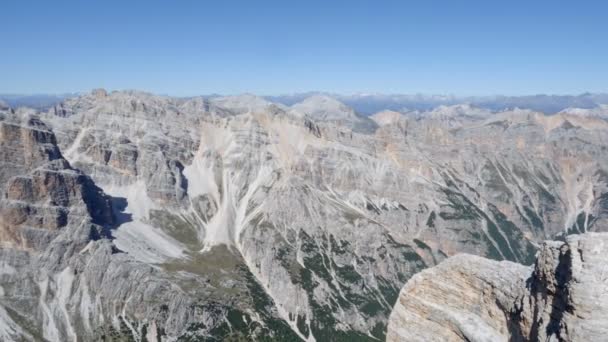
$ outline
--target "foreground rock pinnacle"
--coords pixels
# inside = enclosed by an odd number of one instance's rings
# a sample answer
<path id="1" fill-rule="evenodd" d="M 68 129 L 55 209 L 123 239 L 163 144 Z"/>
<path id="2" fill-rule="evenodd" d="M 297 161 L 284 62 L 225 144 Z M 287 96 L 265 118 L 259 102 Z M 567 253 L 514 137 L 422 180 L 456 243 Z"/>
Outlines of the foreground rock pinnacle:
<path id="1" fill-rule="evenodd" d="M 604 339 L 608 331 L 608 265 L 604 259 L 608 250 L 608 233 L 590 233 L 568 236 L 565 242 L 549 241 L 542 244 L 534 266 L 527 267 L 508 261 L 497 262 L 475 256 L 462 254 L 448 259 L 439 265 L 415 275 L 404 287 L 389 320 L 387 341 L 598 341 Z"/>

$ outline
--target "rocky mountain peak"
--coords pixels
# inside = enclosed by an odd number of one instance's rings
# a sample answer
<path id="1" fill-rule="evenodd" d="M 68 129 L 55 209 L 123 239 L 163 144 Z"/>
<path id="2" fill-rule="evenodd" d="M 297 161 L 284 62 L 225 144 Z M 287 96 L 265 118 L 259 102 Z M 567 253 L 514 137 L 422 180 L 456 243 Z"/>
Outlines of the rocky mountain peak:
<path id="1" fill-rule="evenodd" d="M 232 111 L 236 114 L 241 114 L 249 112 L 263 112 L 274 106 L 282 109 L 283 105 L 275 104 L 259 96 L 246 93 L 246 94 L 230 96 L 218 97 L 212 98 L 210 101 L 219 107 Z"/>
<path id="2" fill-rule="evenodd" d="M 401 120 L 405 119 L 405 115 L 399 112 L 395 111 L 386 110 L 384 111 L 378 112 L 369 117 L 380 126 L 382 126 L 395 123 L 400 121 Z"/>
<path id="3" fill-rule="evenodd" d="M 309 97 L 300 102 L 293 105 L 291 107 L 292 112 L 302 115 L 307 115 L 316 120 L 326 121 L 337 120 L 343 120 L 354 119 L 356 115 L 354 110 L 336 99 L 326 95 L 317 94 Z"/>
<path id="4" fill-rule="evenodd" d="M 428 117 L 437 119 L 462 117 L 463 118 L 474 118 L 478 119 L 483 118 L 490 116 L 492 112 L 486 109 L 481 108 L 468 103 L 463 104 L 449 105 L 442 105 L 435 108 L 424 115 L 428 116 Z"/>
<path id="5" fill-rule="evenodd" d="M 341 102 L 329 96 L 320 94 L 316 94 L 307 98 L 300 102 L 295 104 L 290 107 L 290 113 L 295 116 L 300 117 L 307 116 L 314 120 L 324 122 L 331 122 L 353 129 L 354 131 L 368 133 L 372 132 L 377 128 L 377 124 L 369 118 L 360 115 L 353 109 Z"/>
<path id="6" fill-rule="evenodd" d="M 102 88 L 99 88 L 92 90 L 91 95 L 97 98 L 104 98 L 108 96 L 108 94 L 106 90 Z"/>
<path id="7" fill-rule="evenodd" d="M 562 110 L 557 114 L 563 114 L 575 116 L 588 117 L 593 117 L 597 118 L 608 119 L 608 105 L 602 104 L 592 108 L 582 108 L 570 107 Z"/>

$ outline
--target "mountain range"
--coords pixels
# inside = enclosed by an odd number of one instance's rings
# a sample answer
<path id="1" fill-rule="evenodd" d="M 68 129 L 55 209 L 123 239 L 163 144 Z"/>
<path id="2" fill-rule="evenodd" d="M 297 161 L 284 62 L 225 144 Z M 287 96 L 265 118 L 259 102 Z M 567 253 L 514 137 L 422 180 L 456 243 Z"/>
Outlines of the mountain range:
<path id="1" fill-rule="evenodd" d="M 197 341 L 242 340 L 368 341 L 409 339 L 402 331 L 435 331 L 427 327 L 454 321 L 425 316 L 426 305 L 440 311 L 445 292 L 431 281 L 459 284 L 457 298 L 447 304 L 464 307 L 467 292 L 477 294 L 479 278 L 504 297 L 486 296 L 502 309 L 519 299 L 530 300 L 516 324 L 488 321 L 483 314 L 470 318 L 480 326 L 492 326 L 485 337 L 459 329 L 435 330 L 436 335 L 415 335 L 426 341 L 443 336 L 475 341 L 492 335 L 515 340 L 521 336 L 566 337 L 563 327 L 579 324 L 563 313 L 549 328 L 538 322 L 536 334 L 527 330 L 526 316 L 547 323 L 547 316 L 534 314 L 534 308 L 550 310 L 538 298 L 557 291 L 545 280 L 568 269 L 558 256 L 590 236 L 601 242 L 608 227 L 608 109 L 605 95 L 469 98 L 367 95 L 346 97 L 312 94 L 280 97 L 234 96 L 167 97 L 136 91 L 107 91 L 99 89 L 43 106 L 15 106 L 9 99 L 0 109 L 0 340 L 90 341 Z M 601 269 L 601 247 L 580 247 L 591 266 Z M 481 265 L 472 276 L 449 265 Z M 515 285 L 492 276 L 501 271 L 504 264 Z M 412 284 L 438 290 L 425 297 L 417 294 Z M 537 280 L 537 292 L 526 292 L 525 279 Z M 607 288 L 601 281 L 588 281 L 590 288 Z M 590 308 L 575 297 L 572 308 Z M 461 253 L 476 255 L 472 261 L 462 259 Z M 425 305 L 410 307 L 410 297 Z M 413 323 L 407 313 L 419 313 Z M 544 240 L 562 240 L 560 246 Z M 558 282 L 562 289 L 571 278 Z"/>
<path id="2" fill-rule="evenodd" d="M 549 114 L 554 114 L 569 108 L 579 108 L 588 109 L 595 108 L 603 104 L 608 104 L 608 94 L 598 93 L 585 93 L 578 95 L 552 95 L 540 94 L 536 95 L 514 96 L 497 95 L 493 96 L 426 95 L 422 94 L 411 95 L 403 94 L 357 94 L 347 95 L 324 92 L 308 92 L 288 95 L 263 96 L 263 99 L 279 104 L 290 106 L 316 96 L 333 98 L 345 104 L 360 113 L 367 116 L 383 110 L 408 111 L 414 110 L 427 111 L 442 105 L 447 106 L 465 103 L 493 111 L 501 111 L 514 108 L 529 109 Z M 66 99 L 79 96 L 79 93 L 68 93 L 66 94 L 40 94 L 30 95 L 8 94 L 0 94 L 0 99 L 13 107 L 24 106 L 39 109 L 46 109 Z M 223 97 L 220 95 L 206 95 L 202 98 Z"/>

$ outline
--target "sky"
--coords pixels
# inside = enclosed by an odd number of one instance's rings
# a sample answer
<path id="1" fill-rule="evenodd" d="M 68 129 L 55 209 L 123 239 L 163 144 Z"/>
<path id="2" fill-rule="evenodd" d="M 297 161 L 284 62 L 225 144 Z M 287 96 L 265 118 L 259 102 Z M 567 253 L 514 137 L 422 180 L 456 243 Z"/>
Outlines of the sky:
<path id="1" fill-rule="evenodd" d="M 25 94 L 78 92 L 100 87 L 112 90 L 135 89 L 176 96 L 207 94 L 234 94 L 248 92 L 264 95 L 317 91 L 344 93 L 408 93 L 471 95 L 578 94 L 584 92 L 608 92 L 608 1 L 517 1 L 439 1 L 433 0 L 403 1 L 316 1 L 249 1 L 123 0 L 57 1 L 2 0 L 0 7 L 0 92 Z"/>

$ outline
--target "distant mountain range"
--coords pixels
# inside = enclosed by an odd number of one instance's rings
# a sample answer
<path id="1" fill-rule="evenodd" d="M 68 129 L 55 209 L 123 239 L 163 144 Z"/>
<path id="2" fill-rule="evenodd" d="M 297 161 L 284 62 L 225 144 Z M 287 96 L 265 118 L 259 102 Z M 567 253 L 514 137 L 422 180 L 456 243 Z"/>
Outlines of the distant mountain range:
<path id="1" fill-rule="evenodd" d="M 363 94 L 347 95 L 320 93 L 302 93 L 301 94 L 274 96 L 266 96 L 269 100 L 287 105 L 291 105 L 301 101 L 315 94 L 322 94 L 331 96 L 351 107 L 360 113 L 369 115 L 384 110 L 404 111 L 413 110 L 427 111 L 442 105 L 452 105 L 466 103 L 482 108 L 497 111 L 516 108 L 527 109 L 543 112 L 547 114 L 553 114 L 568 108 L 583 108 L 588 109 L 596 107 L 602 104 L 608 104 L 608 94 L 598 94 L 586 93 L 578 95 L 545 95 L 513 96 L 487 96 L 467 97 L 436 95 L 428 95 L 418 94 L 414 95 L 396 94 L 392 95 L 378 94 Z"/>
<path id="2" fill-rule="evenodd" d="M 72 93 L 68 93 L 64 94 L 34 94 L 30 95 L 18 94 L 0 94 L 0 102 L 3 102 L 14 108 L 19 107 L 28 107 L 36 109 L 45 109 L 49 108 L 58 103 L 68 98 L 77 96 L 80 94 Z"/>
<path id="3" fill-rule="evenodd" d="M 288 106 L 298 103 L 312 96 L 328 96 L 340 101 L 351 107 L 360 114 L 370 115 L 383 110 L 406 111 L 416 110 L 427 111 L 443 105 L 447 106 L 466 103 L 484 109 L 495 111 L 517 108 L 526 109 L 552 114 L 562 111 L 568 108 L 578 108 L 589 109 L 597 107 L 602 104 L 608 104 L 608 94 L 602 93 L 597 94 L 591 93 L 585 93 L 578 95 L 543 95 L 545 94 L 522 96 L 477 96 L 463 97 L 450 95 L 398 94 L 363 94 L 345 95 L 323 92 L 307 92 L 287 95 L 263 96 L 266 100 Z M 68 93 L 66 94 L 38 94 L 30 95 L 8 94 L 0 94 L 0 100 L 12 107 L 29 107 L 39 109 L 47 109 L 67 98 L 78 96 L 78 93 Z M 202 97 L 209 98 L 219 97 L 218 95 L 208 95 Z"/>

